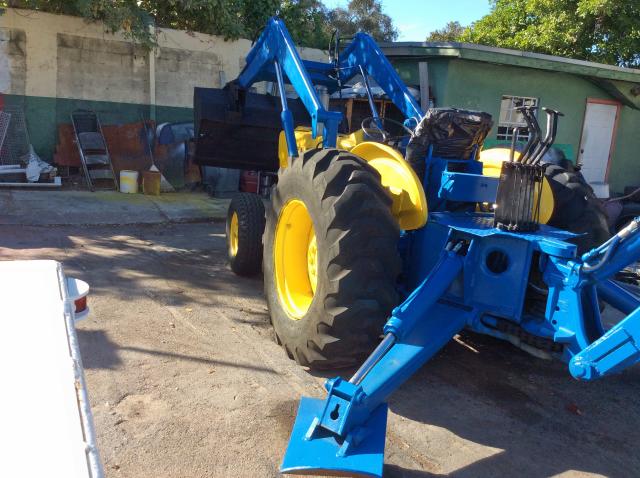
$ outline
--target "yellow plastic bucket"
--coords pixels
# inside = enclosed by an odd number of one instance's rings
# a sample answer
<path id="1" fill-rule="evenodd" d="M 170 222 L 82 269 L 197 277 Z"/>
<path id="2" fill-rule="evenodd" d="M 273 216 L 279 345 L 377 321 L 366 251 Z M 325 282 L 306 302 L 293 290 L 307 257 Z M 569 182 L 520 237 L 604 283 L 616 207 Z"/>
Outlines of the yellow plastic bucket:
<path id="1" fill-rule="evenodd" d="M 143 191 L 145 195 L 160 195 L 161 173 L 158 171 L 143 171 L 142 175 L 142 179 Z"/>
<path id="2" fill-rule="evenodd" d="M 134 194 L 138 192 L 138 179 L 139 175 L 138 171 L 130 170 L 122 170 L 120 173 L 120 192 Z"/>

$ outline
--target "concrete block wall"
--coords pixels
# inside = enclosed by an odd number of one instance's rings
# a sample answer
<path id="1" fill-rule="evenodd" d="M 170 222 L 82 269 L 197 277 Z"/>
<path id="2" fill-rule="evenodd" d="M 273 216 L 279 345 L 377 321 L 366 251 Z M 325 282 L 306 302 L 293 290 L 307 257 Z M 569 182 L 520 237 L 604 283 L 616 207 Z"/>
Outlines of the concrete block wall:
<path id="1" fill-rule="evenodd" d="M 150 101 L 149 92 L 149 83 L 150 79 L 148 55 L 144 49 L 129 42 L 113 40 L 106 40 L 59 33 L 56 37 L 56 63 L 55 96 L 59 98 L 69 98 L 114 101 L 124 101 L 132 103 L 145 103 Z"/>
<path id="2" fill-rule="evenodd" d="M 69 113 L 77 108 L 91 108 L 99 113 L 104 123 L 139 121 L 141 116 L 147 118 L 154 117 L 158 122 L 192 120 L 193 87 L 219 87 L 239 74 L 251 45 L 250 40 L 225 41 L 222 37 L 168 29 L 157 29 L 158 47 L 150 51 L 128 40 L 121 33 L 109 34 L 101 23 L 88 23 L 81 18 L 8 8 L 0 18 L 0 93 L 4 94 L 5 104 L 22 106 L 25 110 L 31 141 L 44 160 L 51 160 L 56 143 L 57 123 L 69 122 Z M 326 53 L 313 49 L 299 49 L 303 58 L 320 61 L 327 61 Z"/>
<path id="3" fill-rule="evenodd" d="M 25 94 L 26 80 L 26 36 L 24 30 L 6 29 L 0 28 L 0 92 L 16 94 Z"/>

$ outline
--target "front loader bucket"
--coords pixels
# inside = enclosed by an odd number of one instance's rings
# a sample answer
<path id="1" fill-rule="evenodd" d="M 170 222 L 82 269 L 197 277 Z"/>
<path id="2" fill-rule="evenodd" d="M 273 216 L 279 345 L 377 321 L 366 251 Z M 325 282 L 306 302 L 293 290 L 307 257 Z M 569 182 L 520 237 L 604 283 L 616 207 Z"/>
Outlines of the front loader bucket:
<path id="1" fill-rule="evenodd" d="M 194 113 L 196 142 L 194 156 L 194 160 L 198 165 L 249 170 L 278 171 L 278 144 L 279 134 L 282 129 L 280 116 L 281 110 L 280 98 L 274 96 L 247 92 L 232 84 L 222 89 L 195 87 L 194 92 Z M 294 117 L 294 126 L 310 124 L 309 116 L 299 99 L 288 99 L 288 105 Z"/>
<path id="2" fill-rule="evenodd" d="M 367 434 L 360 444 L 350 446 L 347 452 L 342 456 L 343 442 L 336 439 L 334 435 L 326 431 L 317 431 L 314 435 L 310 436 L 316 421 L 323 413 L 325 400 L 306 397 L 302 397 L 289 442 L 280 471 L 287 474 L 345 476 L 382 477 L 387 415 L 387 404 L 382 404 L 376 408 L 366 423 Z"/>

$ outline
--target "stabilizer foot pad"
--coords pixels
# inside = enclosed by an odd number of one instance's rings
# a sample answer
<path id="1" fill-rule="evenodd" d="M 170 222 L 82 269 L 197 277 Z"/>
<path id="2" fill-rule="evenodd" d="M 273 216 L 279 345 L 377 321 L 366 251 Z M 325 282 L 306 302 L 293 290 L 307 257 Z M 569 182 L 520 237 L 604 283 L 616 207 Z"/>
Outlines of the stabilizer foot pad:
<path id="1" fill-rule="evenodd" d="M 373 412 L 365 425 L 369 432 L 366 438 L 358 445 L 350 447 L 346 455 L 341 457 L 337 456 L 339 450 L 341 446 L 332 435 L 316 436 L 310 440 L 304 440 L 314 418 L 320 416 L 323 411 L 325 400 L 302 397 L 287 449 L 280 469 L 281 473 L 304 475 L 354 476 L 371 477 L 382 477 L 387 415 L 387 404 L 382 404 Z"/>

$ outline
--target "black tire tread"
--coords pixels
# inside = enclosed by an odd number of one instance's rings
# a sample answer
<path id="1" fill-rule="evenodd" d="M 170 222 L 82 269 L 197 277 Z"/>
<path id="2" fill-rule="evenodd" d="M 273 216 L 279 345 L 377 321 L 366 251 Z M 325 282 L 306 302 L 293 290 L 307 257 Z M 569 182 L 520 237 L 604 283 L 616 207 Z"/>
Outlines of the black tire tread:
<path id="1" fill-rule="evenodd" d="M 275 207 L 279 207 L 278 188 L 286 184 L 288 175 L 298 181 L 304 181 L 308 192 L 315 195 L 321 204 L 322 217 L 322 230 L 316 229 L 316 237 L 324 236 L 326 266 L 317 280 L 324 280 L 323 297 L 318 297 L 318 287 L 314 301 L 323 300 L 319 308 L 312 308 L 301 321 L 312 321 L 313 327 L 304 328 L 306 336 L 294 337 L 281 321 L 290 319 L 282 316 L 276 303 L 270 305 L 277 343 L 281 343 L 288 355 L 302 365 L 318 369 L 338 368 L 358 363 L 371 351 L 382 331 L 382 326 L 397 302 L 396 281 L 401 269 L 401 263 L 397 248 L 399 229 L 396 219 L 391 214 L 391 198 L 381 184 L 378 172 L 360 158 L 347 152 L 334 149 L 308 150 L 301 157 L 294 159 L 290 167 L 279 172 L 278 186 L 274 194 Z M 273 234 L 278 211 L 274 209 L 268 216 L 267 234 Z M 268 289 L 273 286 L 269 278 L 265 277 L 266 298 L 273 297 Z M 265 275 L 268 269 L 265 259 Z M 265 258 L 272 252 L 267 250 Z"/>
<path id="2" fill-rule="evenodd" d="M 229 226 L 233 212 L 237 213 L 239 233 L 238 242 L 238 253 L 233 257 L 228 247 L 228 251 L 230 266 L 234 273 L 243 276 L 252 276 L 261 272 L 263 250 L 262 237 L 265 226 L 265 209 L 262 199 L 257 194 L 249 193 L 240 193 L 234 196 L 229 206 L 227 221 L 227 237 L 229 237 Z"/>
<path id="3" fill-rule="evenodd" d="M 584 235 L 571 240 L 578 246 L 578 253 L 583 253 L 607 240 L 610 236 L 606 212 L 601 202 L 595 195 L 593 190 L 579 171 L 570 166 L 568 170 L 555 164 L 548 164 L 545 173 L 553 193 L 555 202 L 553 214 L 548 225 Z"/>

